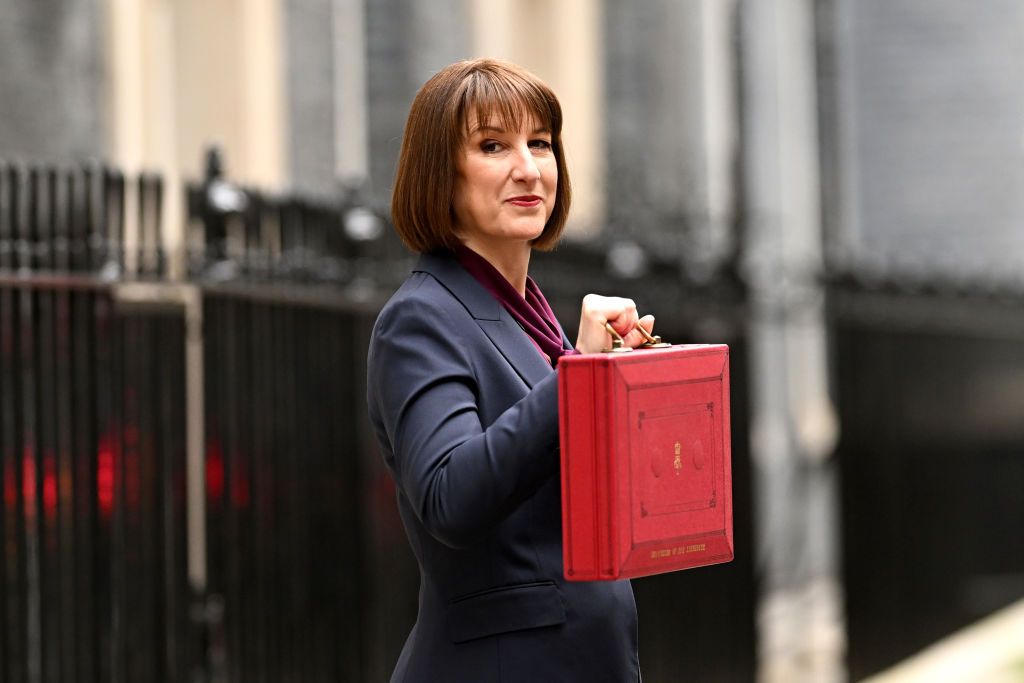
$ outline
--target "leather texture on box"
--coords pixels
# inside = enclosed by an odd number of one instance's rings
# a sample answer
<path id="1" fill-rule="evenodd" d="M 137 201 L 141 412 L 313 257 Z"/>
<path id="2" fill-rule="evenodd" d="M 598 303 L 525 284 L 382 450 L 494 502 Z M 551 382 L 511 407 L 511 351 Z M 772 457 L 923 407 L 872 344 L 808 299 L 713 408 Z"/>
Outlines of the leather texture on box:
<path id="1" fill-rule="evenodd" d="M 611 580 L 662 573 L 732 560 L 733 540 L 728 346 L 722 345 L 678 345 L 667 348 L 562 357 L 558 365 L 561 457 L 564 574 L 568 580 Z"/>

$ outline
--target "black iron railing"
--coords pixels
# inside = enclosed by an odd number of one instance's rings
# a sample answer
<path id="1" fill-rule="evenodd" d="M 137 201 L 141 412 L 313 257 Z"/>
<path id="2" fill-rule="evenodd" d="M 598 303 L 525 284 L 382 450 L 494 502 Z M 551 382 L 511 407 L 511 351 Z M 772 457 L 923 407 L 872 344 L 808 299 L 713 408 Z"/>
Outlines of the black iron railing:
<path id="1" fill-rule="evenodd" d="M 234 207 L 201 204 L 193 218 L 210 238 L 194 252 L 188 279 L 171 281 L 161 233 L 162 185 L 154 176 L 128 177 L 103 165 L 62 168 L 0 164 L 0 464 L 4 476 L 0 534 L 0 679 L 14 681 L 360 680 L 361 676 L 361 510 L 357 377 L 366 348 L 356 341 L 372 308 L 360 242 L 341 231 L 343 219 L 374 220 L 336 207 L 236 190 L 248 203 Z M 197 405 L 206 427 L 201 433 L 198 496 L 188 441 Z M 199 401 L 190 400 L 189 377 L 199 367 Z M 209 177 L 190 196 L 218 196 Z M 200 511 L 199 535 L 188 518 Z"/>

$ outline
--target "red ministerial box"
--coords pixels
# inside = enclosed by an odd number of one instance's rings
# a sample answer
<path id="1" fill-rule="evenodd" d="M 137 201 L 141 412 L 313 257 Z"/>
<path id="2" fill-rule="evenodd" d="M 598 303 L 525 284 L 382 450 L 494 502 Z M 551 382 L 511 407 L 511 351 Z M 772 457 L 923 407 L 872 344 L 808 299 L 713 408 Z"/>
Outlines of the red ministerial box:
<path id="1" fill-rule="evenodd" d="M 730 561 L 734 554 L 732 509 L 728 347 L 724 345 L 678 345 L 667 348 L 562 357 L 558 364 L 564 569 L 567 580 L 610 580 L 648 575 Z"/>

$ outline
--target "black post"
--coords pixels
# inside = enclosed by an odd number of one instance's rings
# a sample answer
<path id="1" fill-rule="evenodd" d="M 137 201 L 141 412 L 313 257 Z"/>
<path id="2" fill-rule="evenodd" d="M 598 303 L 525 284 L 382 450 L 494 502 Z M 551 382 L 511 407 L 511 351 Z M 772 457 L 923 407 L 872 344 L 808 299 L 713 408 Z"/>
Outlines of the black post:
<path id="1" fill-rule="evenodd" d="M 243 220 L 249 211 L 250 201 L 246 193 L 225 180 L 223 162 L 219 149 L 212 147 L 206 151 L 204 180 L 201 185 L 190 187 L 188 191 L 188 210 L 190 224 L 197 222 L 203 226 L 205 253 L 190 256 L 190 269 L 193 275 L 203 275 L 216 280 L 234 279 L 238 275 L 241 264 L 232 262 L 228 250 L 228 221 L 232 216 Z"/>
<path id="2" fill-rule="evenodd" d="M 26 607 L 24 516 L 22 505 L 22 475 L 21 460 L 23 424 L 18 350 L 20 338 L 19 292 L 14 286 L 0 286 L 0 456 L 2 460 L 3 486 L 3 529 L 4 543 L 2 547 L 3 611 L 0 615 L 3 657 L 0 661 L 0 674 L 6 680 L 21 683 L 27 679 L 26 660 Z M 15 246 L 21 229 L 17 224 L 16 200 L 18 176 L 14 167 L 0 165 L 0 272 L 12 273 L 19 264 Z"/>
<path id="3" fill-rule="evenodd" d="M 36 299 L 35 340 L 37 399 L 36 433 L 38 446 L 36 475 L 38 482 L 40 544 L 39 549 L 39 596 L 42 680 L 55 680 L 59 675 L 62 611 L 60 596 L 60 555 L 58 522 L 57 411 L 55 359 L 56 354 L 55 287 L 30 287 Z M 34 204 L 32 214 L 35 236 L 35 269 L 51 274 L 54 269 L 54 222 L 53 199 L 56 179 L 54 170 L 38 168 L 32 174 Z"/>
<path id="4" fill-rule="evenodd" d="M 76 601 L 74 617 L 74 667 L 85 681 L 96 680 L 99 676 L 97 653 L 100 640 L 97 626 L 98 612 L 95 585 L 97 555 L 96 536 L 98 527 L 97 508 L 97 447 L 100 442 L 98 427 L 97 376 L 94 361 L 97 355 L 95 318 L 96 294 L 87 288 L 70 293 L 70 370 L 72 493 L 73 504 L 69 506 L 74 540 L 72 581 Z M 92 174 L 85 167 L 72 172 L 70 240 L 71 268 L 77 275 L 90 270 L 92 258 L 90 236 L 93 227 Z"/>
<path id="5" fill-rule="evenodd" d="M 57 460 L 56 464 L 58 551 L 59 564 L 58 571 L 60 613 L 59 634 L 59 681 L 74 683 L 82 673 L 75 664 L 75 649 L 77 640 L 75 617 L 79 610 L 79 600 L 76 596 L 75 581 L 78 569 L 75 547 L 75 470 L 72 450 L 73 446 L 72 348 L 74 343 L 74 330 L 72 326 L 72 300 L 78 293 L 68 287 L 57 287 L 54 292 L 55 355 L 54 362 L 56 381 L 55 404 Z M 58 175 L 54 198 L 55 240 L 54 262 L 57 274 L 67 274 L 70 268 L 71 256 L 69 235 L 74 213 L 72 173 L 63 172 Z"/>

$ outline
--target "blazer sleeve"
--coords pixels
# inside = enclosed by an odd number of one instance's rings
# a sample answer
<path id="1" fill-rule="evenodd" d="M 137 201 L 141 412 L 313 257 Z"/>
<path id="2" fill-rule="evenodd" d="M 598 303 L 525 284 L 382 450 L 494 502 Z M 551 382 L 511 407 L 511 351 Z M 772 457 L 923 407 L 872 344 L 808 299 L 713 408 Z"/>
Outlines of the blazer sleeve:
<path id="1" fill-rule="evenodd" d="M 477 394 L 495 388 L 479 387 L 464 342 L 449 314 L 440 306 L 406 300 L 407 305 L 386 309 L 376 325 L 368 359 L 368 394 L 370 413 L 388 440 L 393 457 L 392 468 L 398 485 L 429 534 L 451 547 L 466 547 L 482 539 L 557 470 L 558 418 L 557 373 L 551 373 L 489 425 L 482 425 L 477 406 Z"/>

